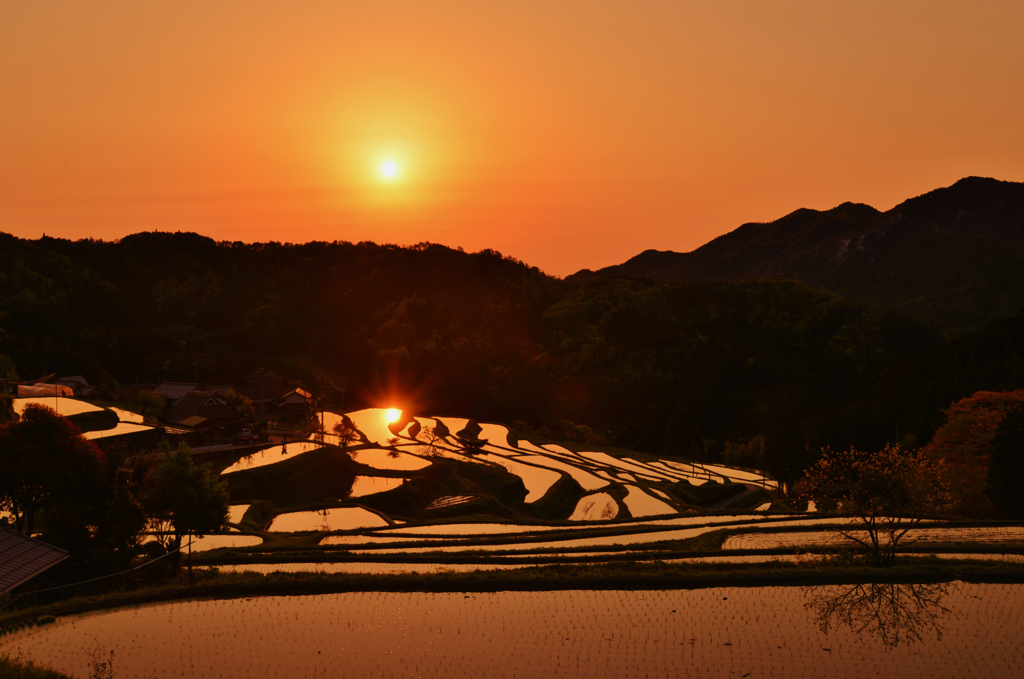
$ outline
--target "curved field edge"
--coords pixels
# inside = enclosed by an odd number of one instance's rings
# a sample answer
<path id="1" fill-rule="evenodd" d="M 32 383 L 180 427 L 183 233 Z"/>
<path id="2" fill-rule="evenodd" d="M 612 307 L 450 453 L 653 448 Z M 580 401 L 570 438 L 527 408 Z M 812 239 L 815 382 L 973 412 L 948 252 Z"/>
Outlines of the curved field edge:
<path id="1" fill-rule="evenodd" d="M 810 566 L 777 562 L 757 565 L 725 564 L 678 565 L 660 562 L 544 565 L 508 571 L 478 571 L 461 573 L 403 574 L 241 573 L 206 574 L 195 585 L 176 583 L 158 587 L 78 598 L 0 615 L 0 635 L 56 617 L 142 604 L 207 599 L 226 599 L 262 596 L 295 596 L 353 592 L 480 592 L 515 591 L 696 589 L 719 587 L 812 586 L 872 583 L 933 583 L 959 581 L 974 583 L 1024 583 L 1024 564 L 967 562 L 952 563 L 917 557 L 902 557 L 893 568 Z"/>

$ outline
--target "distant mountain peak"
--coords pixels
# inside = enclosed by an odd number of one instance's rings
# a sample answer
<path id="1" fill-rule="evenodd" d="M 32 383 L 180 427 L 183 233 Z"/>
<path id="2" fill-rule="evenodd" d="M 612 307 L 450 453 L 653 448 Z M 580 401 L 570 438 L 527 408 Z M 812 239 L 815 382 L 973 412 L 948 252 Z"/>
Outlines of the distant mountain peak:
<path id="1" fill-rule="evenodd" d="M 688 253 L 648 249 L 619 265 L 573 274 L 575 278 L 635 277 L 665 283 L 691 280 L 792 278 L 817 285 L 878 308 L 904 313 L 952 334 L 979 328 L 992 319 L 1014 314 L 1024 303 L 1024 184 L 974 176 L 909 199 L 884 213 L 863 203 L 845 202 L 828 210 L 800 208 L 772 222 L 745 224 Z"/>

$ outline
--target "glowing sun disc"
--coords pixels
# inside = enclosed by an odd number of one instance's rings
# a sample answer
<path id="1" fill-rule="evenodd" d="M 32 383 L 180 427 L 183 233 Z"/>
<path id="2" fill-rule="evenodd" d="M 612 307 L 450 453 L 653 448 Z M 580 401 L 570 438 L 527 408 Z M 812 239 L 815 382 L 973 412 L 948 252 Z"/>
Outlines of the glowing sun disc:
<path id="1" fill-rule="evenodd" d="M 381 166 L 380 170 L 383 176 L 390 178 L 395 177 L 398 173 L 398 166 L 396 162 L 392 161 L 385 161 Z"/>
<path id="2" fill-rule="evenodd" d="M 400 418 L 402 411 L 398 409 L 391 408 L 386 411 L 386 421 L 389 423 L 395 422 Z"/>

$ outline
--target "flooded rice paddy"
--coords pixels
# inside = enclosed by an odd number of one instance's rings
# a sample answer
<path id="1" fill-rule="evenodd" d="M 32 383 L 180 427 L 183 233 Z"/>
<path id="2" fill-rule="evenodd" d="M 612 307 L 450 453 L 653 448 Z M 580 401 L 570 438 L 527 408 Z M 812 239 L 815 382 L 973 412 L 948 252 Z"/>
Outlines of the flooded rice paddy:
<path id="1" fill-rule="evenodd" d="M 115 413 L 120 421 L 123 422 L 135 423 L 140 424 L 144 422 L 144 416 L 140 414 L 115 407 L 109 407 L 108 409 Z"/>
<path id="2" fill-rule="evenodd" d="M 672 514 L 676 513 L 676 509 L 670 505 L 649 495 L 642 490 L 632 485 L 626 484 L 627 496 L 623 499 L 632 516 L 638 517 Z"/>
<path id="3" fill-rule="evenodd" d="M 418 431 L 407 425 L 397 434 L 388 428 L 386 408 L 370 408 L 346 414 L 360 432 L 360 440 L 381 448 L 353 450 L 353 457 L 357 462 L 380 469 L 404 471 L 417 471 L 429 465 L 433 456 L 497 465 L 521 479 L 527 492 L 524 502 L 530 504 L 542 499 L 563 476 L 574 479 L 586 493 L 609 487 L 610 483 L 635 485 L 624 501 L 633 516 L 679 513 L 670 503 L 674 499 L 663 490 L 651 488 L 647 484 L 669 484 L 685 481 L 697 486 L 710 481 L 756 484 L 769 487 L 775 483 L 759 473 L 715 465 L 703 465 L 661 460 L 646 461 L 630 458 L 618 458 L 605 452 L 589 451 L 573 451 L 555 444 L 538 445 L 527 440 L 512 438 L 507 428 L 497 424 L 479 423 L 481 444 L 477 449 L 467 449 L 457 435 L 471 422 L 465 418 L 443 417 L 417 417 Z M 313 434 L 329 443 L 337 443 L 337 438 L 329 433 L 342 416 L 334 413 L 324 413 L 325 435 Z M 448 435 L 438 438 L 432 433 L 439 423 L 448 429 Z M 617 506 L 613 513 L 601 507 L 600 516 L 605 519 L 617 516 L 621 508 Z"/>
<path id="4" fill-rule="evenodd" d="M 610 520 L 616 518 L 619 512 L 618 503 L 608 493 L 595 493 L 584 497 L 579 500 L 573 512 L 569 517 L 569 521 L 589 521 Z"/>
<path id="5" fill-rule="evenodd" d="M 276 532 L 284 532 L 350 530 L 383 526 L 389 525 L 387 521 L 378 514 L 367 509 L 356 507 L 347 507 L 313 511 L 292 512 L 281 514 L 274 518 L 269 528 Z"/>
<path id="6" fill-rule="evenodd" d="M 116 426 L 110 429 L 83 432 L 82 437 L 88 440 L 95 440 L 110 437 L 131 434 L 148 431 L 152 431 L 155 427 L 129 422 L 119 422 Z"/>
<path id="7" fill-rule="evenodd" d="M 395 489 L 405 483 L 406 479 L 393 477 L 361 476 L 355 476 L 349 497 L 354 498 L 362 497 Z"/>
<path id="8" fill-rule="evenodd" d="M 222 475 L 245 470 L 258 468 L 291 459 L 305 453 L 323 447 L 319 442 L 297 440 L 287 443 L 262 449 L 250 455 L 244 457 L 222 471 Z"/>
<path id="9" fill-rule="evenodd" d="M 957 542 L 990 543 L 1024 542 L 1024 527 L 1008 526 L 994 527 L 952 528 L 914 528 L 900 541 L 905 545 L 915 543 L 944 543 Z M 811 532 L 742 534 L 731 536 L 723 542 L 723 549 L 767 549 L 839 545 L 850 542 L 837 531 L 813 531 Z M 850 534 L 860 539 L 867 539 L 867 532 L 854 530 Z"/>
<path id="10" fill-rule="evenodd" d="M 228 522 L 232 524 L 239 524 L 250 506 L 249 504 L 236 504 L 236 505 L 229 505 Z"/>
<path id="11" fill-rule="evenodd" d="M 418 456 L 403 452 L 397 452 L 381 449 L 362 449 L 352 452 L 352 459 L 356 462 L 376 469 L 387 470 L 409 471 L 422 469 L 430 465 L 429 461 Z"/>
<path id="12" fill-rule="evenodd" d="M 0 649 L 82 676 L 89 676 L 89 652 L 112 653 L 117 677 L 451 677 L 526 678 L 541 677 L 861 677 L 898 676 L 902 678 L 1021 677 L 1024 654 L 1018 639 L 1024 600 L 1024 586 L 953 583 L 949 585 L 872 585 L 805 588 L 720 588 L 680 591 L 588 591 L 464 593 L 362 593 L 170 603 L 68 617 L 42 628 L 25 630 L 0 639 Z"/>
<path id="13" fill-rule="evenodd" d="M 462 544 L 430 544 L 420 547 L 409 547 L 398 549 L 377 549 L 374 553 L 419 553 L 437 551 L 442 552 L 479 551 L 496 551 L 517 552 L 541 549 L 552 550 L 563 550 L 649 544 L 663 541 L 690 539 L 719 527 L 710 525 L 688 528 L 659 530 L 647 532 L 575 537 L 571 528 L 568 536 L 554 536 L 550 541 L 529 541 L 525 535 L 510 536 L 506 539 L 496 539 L 494 544 L 480 544 L 465 539 Z M 818 520 L 792 520 L 785 524 L 790 526 L 813 525 L 825 522 Z M 729 526 L 735 528 L 757 527 L 764 522 L 751 522 Z M 353 550 L 353 553 L 365 553 L 365 550 Z M 426 538 L 419 538 L 425 542 L 431 542 Z M 328 544 L 329 536 L 322 544 Z M 734 517 L 722 517 L 730 520 Z"/>
<path id="14" fill-rule="evenodd" d="M 251 547 L 262 544 L 263 538 L 256 535 L 242 535 L 234 533 L 230 534 L 217 534 L 191 538 L 191 551 L 195 553 L 224 548 L 238 548 Z M 141 542 L 145 543 L 157 540 L 158 536 L 149 534 L 142 537 Z M 189 539 L 186 535 L 182 540 L 182 551 L 186 553 L 189 549 L 188 543 Z"/>
<path id="15" fill-rule="evenodd" d="M 93 404 L 73 398 L 48 396 L 49 397 L 31 397 L 13 398 L 12 407 L 15 412 L 20 415 L 29 404 L 36 404 L 45 406 L 54 410 L 59 414 L 67 416 L 89 412 L 98 412 L 104 409 Z"/>

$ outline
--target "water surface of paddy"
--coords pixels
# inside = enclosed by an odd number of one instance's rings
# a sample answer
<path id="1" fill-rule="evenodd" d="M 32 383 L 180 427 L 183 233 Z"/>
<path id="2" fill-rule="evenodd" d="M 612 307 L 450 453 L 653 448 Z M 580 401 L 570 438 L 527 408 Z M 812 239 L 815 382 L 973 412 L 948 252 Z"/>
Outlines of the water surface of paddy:
<path id="1" fill-rule="evenodd" d="M 360 507 L 346 507 L 315 511 L 307 511 L 293 512 L 281 514 L 274 518 L 268 530 L 279 532 L 350 530 L 388 525 L 387 521 L 376 513 Z"/>
<path id="2" fill-rule="evenodd" d="M 296 440 L 289 443 L 268 447 L 243 457 L 222 471 L 222 475 L 245 470 L 258 468 L 291 459 L 307 452 L 321 448 L 322 444 L 318 442 Z"/>
<path id="3" fill-rule="evenodd" d="M 1019 642 L 1024 585 L 953 584 L 948 586 L 892 585 L 816 588 L 716 588 L 699 590 L 458 593 L 362 593 L 170 603 L 69 617 L 45 627 L 21 631 L 0 640 L 2 651 L 31 658 L 78 676 L 89 676 L 89 651 L 114 652 L 116 675 L 124 677 L 428 677 L 475 678 L 549 677 L 608 678 L 631 677 L 864 677 L 897 676 L 902 679 L 970 677 L 1003 678 L 1022 676 L 1024 655 Z M 851 593 L 868 608 L 852 610 L 854 616 L 874 613 L 876 621 L 861 631 L 832 617 L 822 626 L 822 607 Z M 896 600 L 917 615 L 910 623 L 887 600 Z"/>

